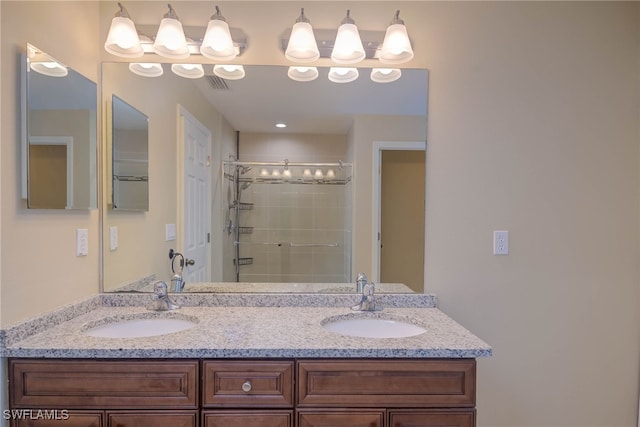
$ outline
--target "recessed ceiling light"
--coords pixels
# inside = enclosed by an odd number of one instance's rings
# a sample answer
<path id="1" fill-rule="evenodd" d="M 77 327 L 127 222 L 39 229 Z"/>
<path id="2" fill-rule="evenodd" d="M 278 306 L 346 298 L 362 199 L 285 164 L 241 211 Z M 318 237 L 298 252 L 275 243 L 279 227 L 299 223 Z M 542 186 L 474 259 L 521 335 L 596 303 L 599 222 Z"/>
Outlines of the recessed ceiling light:
<path id="1" fill-rule="evenodd" d="M 275 126 L 275 127 L 280 128 L 285 128 L 288 126 L 284 123 L 277 123 Z"/>

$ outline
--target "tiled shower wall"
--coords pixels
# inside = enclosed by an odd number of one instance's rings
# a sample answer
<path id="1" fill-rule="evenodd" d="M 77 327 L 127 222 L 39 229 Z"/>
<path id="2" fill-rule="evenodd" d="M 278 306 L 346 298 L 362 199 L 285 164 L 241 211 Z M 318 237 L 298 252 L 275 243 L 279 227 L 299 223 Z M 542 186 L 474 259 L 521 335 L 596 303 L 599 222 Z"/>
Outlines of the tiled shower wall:
<path id="1" fill-rule="evenodd" d="M 240 266 L 240 282 L 349 282 L 351 274 L 351 185 L 322 185 L 253 183 L 241 193 L 241 202 L 253 204 L 253 210 L 240 210 L 240 226 L 254 227 L 252 234 L 242 234 L 240 240 L 240 257 L 253 259 L 253 264 Z M 346 135 L 266 134 L 241 133 L 239 155 L 240 161 L 266 161 L 315 162 L 322 163 L 335 162 L 346 159 Z M 286 243 L 301 244 L 313 244 L 314 246 L 290 246 Z M 315 246 L 337 244 L 335 247 Z"/>

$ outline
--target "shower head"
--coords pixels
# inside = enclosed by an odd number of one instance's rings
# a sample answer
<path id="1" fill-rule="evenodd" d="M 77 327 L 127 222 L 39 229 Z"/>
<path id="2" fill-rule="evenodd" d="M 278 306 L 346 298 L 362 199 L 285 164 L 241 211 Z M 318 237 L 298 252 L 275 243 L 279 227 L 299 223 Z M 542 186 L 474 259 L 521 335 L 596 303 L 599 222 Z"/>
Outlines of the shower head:
<path id="1" fill-rule="evenodd" d="M 242 190 L 246 190 L 251 184 L 251 182 L 244 182 L 240 185 L 239 189 Z"/>
<path id="2" fill-rule="evenodd" d="M 240 174 L 244 174 L 252 170 L 252 166 L 239 166 L 239 168 Z"/>

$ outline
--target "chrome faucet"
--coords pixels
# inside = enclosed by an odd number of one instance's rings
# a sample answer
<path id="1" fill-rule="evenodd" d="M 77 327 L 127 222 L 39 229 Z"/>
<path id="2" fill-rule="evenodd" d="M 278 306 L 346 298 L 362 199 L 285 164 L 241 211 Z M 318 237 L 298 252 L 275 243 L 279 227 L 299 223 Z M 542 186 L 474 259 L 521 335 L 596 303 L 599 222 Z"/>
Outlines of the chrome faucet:
<path id="1" fill-rule="evenodd" d="M 185 284 L 185 283 L 182 276 L 182 272 L 180 272 L 176 274 L 175 273 L 171 280 L 173 292 L 182 292 L 184 288 Z"/>
<path id="2" fill-rule="evenodd" d="M 368 280 L 368 279 L 365 273 L 359 272 L 361 273 L 357 273 L 356 284 L 356 293 L 360 294 L 363 292 L 364 286 L 365 285 L 367 284 Z"/>
<path id="3" fill-rule="evenodd" d="M 169 296 L 168 291 L 167 284 L 163 281 L 157 281 L 154 285 L 154 290 L 155 294 L 154 298 L 152 302 L 147 308 L 154 311 L 166 311 L 179 309 L 181 307 L 179 305 L 173 302 Z"/>
<path id="4" fill-rule="evenodd" d="M 360 302 L 356 305 L 350 308 L 355 311 L 379 311 L 383 309 L 376 304 L 375 293 L 375 283 L 364 283 L 362 291 L 362 297 Z"/>

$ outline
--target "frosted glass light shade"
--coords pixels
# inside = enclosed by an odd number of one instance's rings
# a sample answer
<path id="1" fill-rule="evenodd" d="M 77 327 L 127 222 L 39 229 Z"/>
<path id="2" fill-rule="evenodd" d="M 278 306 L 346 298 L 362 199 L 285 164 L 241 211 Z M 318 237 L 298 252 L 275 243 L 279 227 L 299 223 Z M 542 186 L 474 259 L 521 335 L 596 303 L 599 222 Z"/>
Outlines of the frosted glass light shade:
<path id="1" fill-rule="evenodd" d="M 163 69 L 160 63 L 129 63 L 129 70 L 135 74 L 145 77 L 160 77 L 163 73 Z"/>
<path id="2" fill-rule="evenodd" d="M 215 75 L 221 78 L 229 80 L 239 80 L 245 77 L 245 73 L 243 65 L 232 65 L 215 65 L 213 71 Z"/>
<path id="3" fill-rule="evenodd" d="M 335 63 L 342 64 L 354 64 L 363 60 L 366 56 L 364 48 L 356 25 L 351 23 L 344 23 L 339 27 L 334 46 L 331 54 L 331 58 Z"/>
<path id="4" fill-rule="evenodd" d="M 355 68 L 331 67 L 328 75 L 328 79 L 333 82 L 338 83 L 348 83 L 356 80 L 359 76 L 359 71 Z"/>
<path id="5" fill-rule="evenodd" d="M 230 34 L 229 26 L 226 22 L 220 19 L 213 19 L 209 21 L 205 35 L 202 43 L 200 49 L 201 54 L 214 60 L 225 61 L 233 60 L 237 55 L 237 51 Z"/>
<path id="6" fill-rule="evenodd" d="M 189 57 L 189 51 L 182 25 L 178 19 L 172 18 L 162 18 L 153 46 L 154 52 L 161 56 L 171 59 L 184 59 Z"/>
<path id="7" fill-rule="evenodd" d="M 204 70 L 202 64 L 172 64 L 171 69 L 173 73 L 181 77 L 195 79 L 200 78 L 204 76 Z"/>
<path id="8" fill-rule="evenodd" d="M 64 66 L 57 62 L 53 61 L 48 61 L 44 62 L 30 62 L 30 68 L 37 73 L 52 77 L 64 77 L 68 75 L 68 69 Z"/>
<path id="9" fill-rule="evenodd" d="M 382 47 L 378 58 L 381 63 L 390 64 L 399 64 L 410 61 L 414 56 L 406 28 L 404 24 L 396 23 L 389 26 L 386 31 Z"/>
<path id="10" fill-rule="evenodd" d="M 293 27 L 291 34 L 285 53 L 285 57 L 292 62 L 303 63 L 308 63 L 316 61 L 320 56 L 319 50 L 317 44 L 311 24 L 308 22 L 297 22 Z"/>
<path id="11" fill-rule="evenodd" d="M 318 69 L 315 67 L 299 67 L 293 66 L 288 68 L 288 77 L 295 81 L 303 82 L 307 82 L 315 80 L 319 75 Z"/>
<path id="12" fill-rule="evenodd" d="M 132 20 L 126 17 L 117 16 L 112 19 L 111 26 L 104 47 L 107 52 L 120 57 L 129 58 L 135 58 L 143 56 L 144 52 L 142 47 L 134 24 Z"/>
<path id="13" fill-rule="evenodd" d="M 370 76 L 371 80 L 377 83 L 389 83 L 398 80 L 401 76 L 401 70 L 396 68 L 373 68 Z"/>

